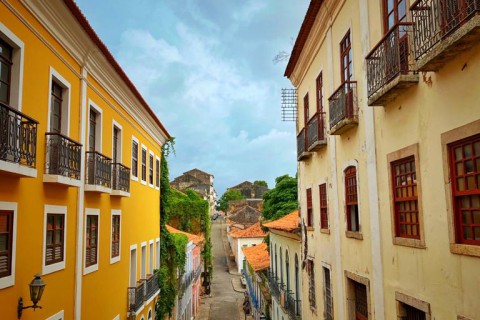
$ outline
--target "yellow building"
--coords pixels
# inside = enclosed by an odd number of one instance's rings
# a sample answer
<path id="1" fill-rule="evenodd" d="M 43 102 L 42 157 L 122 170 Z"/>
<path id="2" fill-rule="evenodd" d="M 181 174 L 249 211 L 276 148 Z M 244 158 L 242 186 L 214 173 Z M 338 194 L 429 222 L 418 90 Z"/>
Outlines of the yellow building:
<path id="1" fill-rule="evenodd" d="M 96 34 L 73 0 L 55 1 L 46 0 L 32 1 L 7 0 L 0 2 L 0 310 L 0 319 L 16 319 L 18 302 L 22 297 L 24 306 L 31 306 L 29 285 L 35 274 L 40 274 L 46 285 L 40 303 L 41 309 L 23 309 L 22 319 L 154 319 L 154 303 L 158 297 L 159 239 L 159 177 L 161 146 L 169 138 L 169 134 Z"/>
<path id="2" fill-rule="evenodd" d="M 303 305 L 303 319 L 478 319 L 480 313 L 480 188 L 480 114 L 478 85 L 480 78 L 478 33 L 480 5 L 477 1 L 451 0 L 386 1 L 312 0 L 295 43 L 285 74 L 295 87 L 298 98 L 297 140 L 301 217 L 307 230 L 303 237 L 306 266 L 303 277 Z"/>

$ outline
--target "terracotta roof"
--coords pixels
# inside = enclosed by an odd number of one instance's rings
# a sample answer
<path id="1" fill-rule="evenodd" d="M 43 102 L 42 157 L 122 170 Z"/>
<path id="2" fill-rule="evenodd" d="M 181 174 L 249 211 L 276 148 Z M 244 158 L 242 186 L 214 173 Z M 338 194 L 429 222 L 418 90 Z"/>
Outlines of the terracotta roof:
<path id="1" fill-rule="evenodd" d="M 267 243 L 261 243 L 261 244 L 254 246 L 242 248 L 244 254 L 246 259 L 255 271 L 260 271 L 266 269 L 270 267 L 270 257 L 269 253 L 267 249 Z"/>
<path id="2" fill-rule="evenodd" d="M 246 229 L 242 230 L 240 229 L 229 232 L 229 235 L 234 238 L 259 238 L 264 237 L 268 234 L 263 231 L 261 227 L 260 222 L 259 222 L 255 224 Z"/>
<path id="3" fill-rule="evenodd" d="M 201 244 L 204 240 L 203 236 L 199 235 L 196 235 L 179 230 L 171 226 L 167 225 L 166 226 L 168 232 L 175 234 L 182 234 L 186 235 L 189 241 L 193 241 L 194 244 L 197 245 Z"/>
<path id="4" fill-rule="evenodd" d="M 324 0 L 311 0 L 310 4 L 304 19 L 292 50 L 290 58 L 285 71 L 284 76 L 289 77 L 292 73 L 297 63 L 312 28 L 317 15 Z"/>
<path id="5" fill-rule="evenodd" d="M 298 210 L 296 210 L 291 213 L 283 217 L 273 221 L 266 223 L 263 224 L 263 226 L 272 229 L 290 232 L 295 230 L 296 229 L 300 228 L 299 223 L 299 215 Z"/>
<path id="6" fill-rule="evenodd" d="M 96 44 L 107 60 L 124 81 L 129 88 L 134 94 L 143 106 L 167 137 L 170 138 L 170 135 L 158 118 L 139 92 L 135 86 L 115 59 L 106 46 L 96 33 L 74 0 L 64 0 L 64 2 L 70 11 L 93 42 Z"/>

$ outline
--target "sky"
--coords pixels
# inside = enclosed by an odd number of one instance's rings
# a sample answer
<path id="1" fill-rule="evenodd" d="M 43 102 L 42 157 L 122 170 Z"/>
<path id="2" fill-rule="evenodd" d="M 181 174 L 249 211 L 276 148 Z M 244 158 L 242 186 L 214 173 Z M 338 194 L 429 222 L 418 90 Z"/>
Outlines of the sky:
<path id="1" fill-rule="evenodd" d="M 275 178 L 285 174 L 294 175 L 296 171 L 296 143 L 294 122 L 282 122 L 280 104 L 281 88 L 291 88 L 290 81 L 283 76 L 287 61 L 274 64 L 272 60 L 278 52 L 291 50 L 309 4 L 308 0 L 82 0 L 75 0 L 92 26 L 169 132 L 175 139 L 176 155 L 170 155 L 168 159 L 171 180 L 189 170 L 196 168 L 214 175 L 214 185 L 219 197 L 228 188 L 244 181 L 266 180 L 270 188 L 274 187 Z"/>

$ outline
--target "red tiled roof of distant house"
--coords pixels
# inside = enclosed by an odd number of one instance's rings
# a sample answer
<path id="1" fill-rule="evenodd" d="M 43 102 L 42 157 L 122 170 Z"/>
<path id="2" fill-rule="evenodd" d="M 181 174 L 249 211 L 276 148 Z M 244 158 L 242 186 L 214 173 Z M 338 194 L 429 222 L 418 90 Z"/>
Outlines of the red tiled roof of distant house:
<path id="1" fill-rule="evenodd" d="M 242 230 L 237 230 L 230 232 L 229 233 L 230 236 L 234 238 L 258 238 L 265 237 L 267 234 L 262 229 L 259 222 L 255 224 L 246 229 Z"/>
<path id="2" fill-rule="evenodd" d="M 195 235 L 187 232 L 182 231 L 168 225 L 166 225 L 167 230 L 171 233 L 176 234 L 181 234 L 186 235 L 189 241 L 193 241 L 194 244 L 197 245 L 201 244 L 204 240 L 203 236 L 199 235 Z"/>
<path id="3" fill-rule="evenodd" d="M 261 243 L 261 244 L 254 246 L 242 248 L 244 254 L 246 259 L 255 271 L 260 271 L 266 269 L 270 267 L 270 257 L 269 253 L 267 249 L 267 243 Z"/>
<path id="4" fill-rule="evenodd" d="M 263 224 L 263 226 L 272 229 L 290 232 L 295 230 L 299 228 L 299 215 L 298 210 L 296 210 L 291 213 L 283 217 L 273 221 L 266 223 Z"/>

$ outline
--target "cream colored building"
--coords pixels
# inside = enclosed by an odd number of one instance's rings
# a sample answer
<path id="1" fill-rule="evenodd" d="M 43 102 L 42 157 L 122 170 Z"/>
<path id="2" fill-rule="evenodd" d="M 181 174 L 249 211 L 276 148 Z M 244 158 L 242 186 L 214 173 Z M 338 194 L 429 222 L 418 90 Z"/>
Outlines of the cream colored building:
<path id="1" fill-rule="evenodd" d="M 303 310 L 303 319 L 478 319 L 480 312 L 480 154 L 479 60 L 478 34 L 480 2 L 467 0 L 373 1 L 330 1 L 312 0 L 296 41 L 285 75 L 290 79 L 298 94 L 297 140 L 301 218 L 306 227 L 303 239 L 306 266 L 303 275 Z"/>

